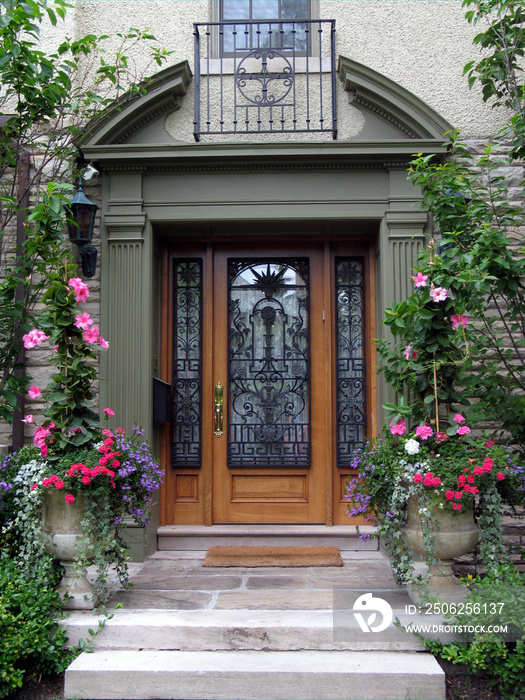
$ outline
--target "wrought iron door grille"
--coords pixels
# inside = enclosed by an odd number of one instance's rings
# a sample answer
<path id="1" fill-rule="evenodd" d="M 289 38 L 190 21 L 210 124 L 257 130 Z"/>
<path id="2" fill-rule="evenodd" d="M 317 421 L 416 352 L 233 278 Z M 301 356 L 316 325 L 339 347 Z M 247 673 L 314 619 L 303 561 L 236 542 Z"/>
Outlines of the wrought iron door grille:
<path id="1" fill-rule="evenodd" d="M 255 259 L 229 259 L 228 264 L 229 309 L 228 416 L 228 467 L 310 467 L 310 375 L 308 301 L 309 295 L 309 270 L 308 259 L 259 258 Z"/>
<path id="2" fill-rule="evenodd" d="M 172 429 L 172 467 L 201 467 L 201 459 L 202 333 L 202 260 L 198 258 L 174 259 L 173 320 L 173 345 L 174 349 L 173 372 L 173 406 Z"/>
<path id="3" fill-rule="evenodd" d="M 364 259 L 353 257 L 337 257 L 335 262 L 336 268 L 336 361 L 337 439 L 337 466 L 343 468 L 350 467 L 352 452 L 363 445 L 366 426 L 366 397 L 364 305 Z"/>
<path id="4" fill-rule="evenodd" d="M 194 137 L 197 142 L 204 135 L 280 134 L 289 133 L 329 132 L 337 139 L 335 49 L 335 20 L 301 20 L 294 21 L 245 20 L 194 24 L 195 81 L 194 86 Z M 213 59 L 213 46 L 218 47 L 219 58 Z"/>

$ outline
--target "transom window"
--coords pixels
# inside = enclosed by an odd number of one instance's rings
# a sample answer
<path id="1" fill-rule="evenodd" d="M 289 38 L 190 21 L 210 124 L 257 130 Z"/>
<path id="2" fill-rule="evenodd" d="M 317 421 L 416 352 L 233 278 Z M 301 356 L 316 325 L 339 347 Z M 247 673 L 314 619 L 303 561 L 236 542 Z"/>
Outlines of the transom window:
<path id="1" fill-rule="evenodd" d="M 279 50 L 305 54 L 310 44 L 308 26 L 301 21 L 311 19 L 311 0 L 220 0 L 220 21 L 230 23 L 223 28 L 221 44 L 222 54 L 226 55 L 239 51 L 248 51 L 260 48 L 274 48 Z"/>

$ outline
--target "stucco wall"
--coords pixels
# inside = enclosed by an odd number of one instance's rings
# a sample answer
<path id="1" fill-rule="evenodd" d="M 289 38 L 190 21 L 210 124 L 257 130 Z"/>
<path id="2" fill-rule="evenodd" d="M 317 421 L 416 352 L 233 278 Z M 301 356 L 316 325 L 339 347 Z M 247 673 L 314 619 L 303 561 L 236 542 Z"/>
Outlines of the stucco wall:
<path id="1" fill-rule="evenodd" d="M 319 0 L 320 19 L 336 19 L 336 53 L 367 65 L 399 83 L 425 101 L 453 125 L 461 129 L 466 137 L 480 138 L 494 136 L 505 117 L 501 110 L 493 110 L 482 102 L 479 91 L 470 91 L 462 73 L 464 64 L 478 55 L 477 49 L 471 45 L 475 30 L 466 22 L 460 0 Z M 193 23 L 211 20 L 211 0 L 77 0 L 75 24 L 78 35 L 89 32 L 110 33 L 112 45 L 116 46 L 120 40 L 116 35 L 132 26 L 151 29 L 161 44 L 173 52 L 169 61 L 175 63 L 187 59 L 193 68 Z M 177 139 L 191 141 L 192 123 L 192 85 L 183 108 L 177 116 Z M 149 62 L 145 46 L 137 61 L 142 69 Z M 339 94 L 340 115 L 348 95 Z M 352 125 L 346 136 L 350 137 L 355 129 Z M 340 137 L 345 137 L 343 121 Z"/>

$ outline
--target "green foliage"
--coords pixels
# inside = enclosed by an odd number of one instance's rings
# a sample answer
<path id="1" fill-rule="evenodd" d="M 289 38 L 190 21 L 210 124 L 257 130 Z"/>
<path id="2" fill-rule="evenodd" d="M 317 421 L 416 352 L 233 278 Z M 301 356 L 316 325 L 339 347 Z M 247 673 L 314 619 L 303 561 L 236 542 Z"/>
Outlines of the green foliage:
<path id="1" fill-rule="evenodd" d="M 471 612 L 466 615 L 448 615 L 447 623 L 460 626 L 485 626 L 485 630 L 492 625 L 507 626 L 507 638 L 511 637 L 511 631 L 515 630 L 514 641 L 506 641 L 501 633 L 491 632 L 476 633 L 461 641 L 445 643 L 432 639 L 425 639 L 425 647 L 434 654 L 454 664 L 462 664 L 466 666 L 469 673 L 475 675 L 481 672 L 489 678 L 488 685 L 499 693 L 506 700 L 523 700 L 525 695 L 525 607 L 523 603 L 525 595 L 523 575 L 511 563 L 494 567 L 486 574 L 469 581 L 469 595 L 465 602 L 470 605 Z M 488 616 L 485 611 L 494 603 L 494 614 Z M 477 613 L 475 604 L 480 604 Z"/>
<path id="2" fill-rule="evenodd" d="M 65 221 L 64 203 L 69 186 L 54 183 L 70 181 L 78 175 L 74 168 L 78 153 L 76 141 L 88 121 L 98 118 L 116 101 L 121 105 L 146 89 L 145 72 L 150 65 L 160 66 L 170 53 L 157 46 L 155 38 L 148 30 L 133 29 L 119 36 L 120 44 L 114 53 L 106 54 L 103 46 L 108 37 L 89 34 L 76 40 L 65 37 L 58 40 L 54 51 L 46 53 L 39 44 L 42 26 L 60 24 L 70 6 L 65 0 L 3 0 L 0 4 L 0 116 L 5 117 L 0 125 L 0 273 L 0 418 L 11 422 L 19 395 L 24 392 L 28 381 L 18 372 L 24 364 L 20 355 L 23 333 L 34 326 L 33 309 L 49 282 L 47 274 L 56 274 L 64 258 L 62 232 Z M 143 50 L 145 44 L 150 47 L 148 66 L 140 73 L 128 51 Z M 20 249 L 14 250 L 13 238 L 16 224 L 26 218 L 26 241 Z"/>
<path id="3" fill-rule="evenodd" d="M 4 697 L 21 685 L 27 670 L 46 675 L 61 673 L 71 662 L 71 653 L 64 648 L 67 638 L 66 630 L 57 622 L 63 617 L 61 599 L 54 589 L 57 582 L 57 573 L 53 567 L 51 559 L 41 560 L 37 569 L 31 577 L 5 555 L 0 555 L 0 634 L 2 641 L 0 648 L 0 697 Z"/>
<path id="4" fill-rule="evenodd" d="M 480 48 L 483 57 L 478 61 L 471 61 L 464 68 L 470 87 L 480 82 L 484 101 L 491 101 L 494 107 L 506 106 L 514 115 L 502 132 L 511 138 L 513 144 L 511 154 L 512 159 L 522 158 L 525 153 L 525 86 L 523 82 L 523 62 L 525 46 L 525 8 L 522 0 L 463 0 L 463 7 L 469 8 L 465 15 L 468 22 L 485 29 L 475 36 L 473 43 Z"/>

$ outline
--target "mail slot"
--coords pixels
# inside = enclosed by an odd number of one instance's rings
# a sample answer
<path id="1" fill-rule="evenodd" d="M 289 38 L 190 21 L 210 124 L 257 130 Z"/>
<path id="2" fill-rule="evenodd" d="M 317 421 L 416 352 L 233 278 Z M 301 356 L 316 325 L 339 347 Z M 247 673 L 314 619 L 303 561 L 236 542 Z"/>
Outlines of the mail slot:
<path id="1" fill-rule="evenodd" d="M 172 388 L 170 384 L 160 379 L 153 377 L 153 422 L 157 424 L 169 422 L 171 421 L 171 402 Z"/>

